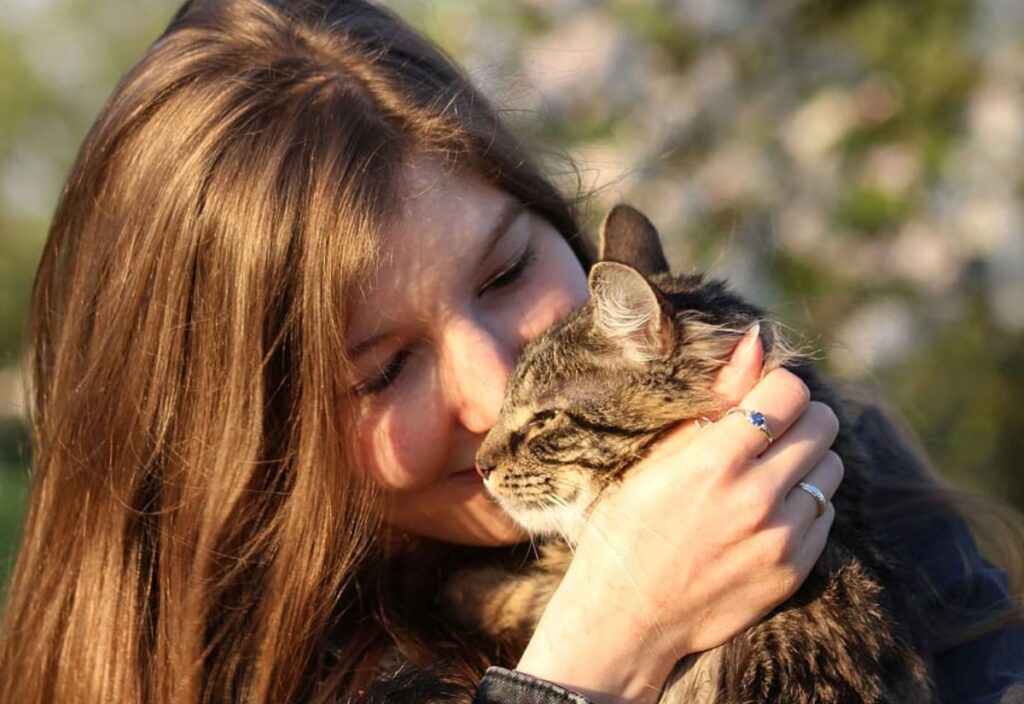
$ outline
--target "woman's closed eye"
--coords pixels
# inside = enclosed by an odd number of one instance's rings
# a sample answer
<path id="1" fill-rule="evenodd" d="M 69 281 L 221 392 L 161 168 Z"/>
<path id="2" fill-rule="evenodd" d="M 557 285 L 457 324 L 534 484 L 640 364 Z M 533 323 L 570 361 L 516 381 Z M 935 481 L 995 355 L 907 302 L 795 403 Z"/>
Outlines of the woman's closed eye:
<path id="1" fill-rule="evenodd" d="M 536 259 L 536 254 L 532 244 L 526 247 L 521 256 L 516 259 L 513 263 L 502 270 L 488 280 L 480 289 L 477 294 L 478 297 L 482 295 L 489 290 L 499 289 L 510 286 L 519 280 L 525 271 L 533 264 Z"/>
<path id="2" fill-rule="evenodd" d="M 353 387 L 353 392 L 358 396 L 372 396 L 381 392 L 390 386 L 401 372 L 411 353 L 410 349 L 401 349 L 389 359 L 382 367 L 380 373 L 360 382 Z"/>

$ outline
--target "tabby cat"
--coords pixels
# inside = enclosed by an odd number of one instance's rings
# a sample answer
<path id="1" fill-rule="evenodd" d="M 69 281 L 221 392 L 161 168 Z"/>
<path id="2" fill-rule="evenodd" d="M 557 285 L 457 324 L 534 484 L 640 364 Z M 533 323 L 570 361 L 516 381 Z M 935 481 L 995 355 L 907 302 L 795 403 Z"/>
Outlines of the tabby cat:
<path id="1" fill-rule="evenodd" d="M 845 429 L 842 403 L 809 365 L 785 353 L 771 325 L 757 308 L 741 300 L 721 283 L 695 275 L 671 275 L 654 226 L 639 212 L 621 205 L 610 212 L 602 228 L 600 260 L 589 275 L 590 302 L 526 347 L 510 380 L 499 418 L 476 456 L 488 488 L 504 509 L 530 533 L 543 539 L 540 558 L 517 574 L 489 568 L 457 575 L 446 596 L 457 617 L 497 639 L 527 638 L 570 560 L 570 540 L 592 504 L 605 488 L 618 482 L 661 433 L 682 420 L 719 415 L 724 409 L 711 384 L 743 334 L 759 321 L 767 370 L 784 364 L 806 382 L 814 399 L 830 404 Z M 661 702 L 787 702 L 887 702 L 909 704 L 933 701 L 927 660 L 915 650 L 909 605 L 913 600 L 898 561 L 872 533 L 871 505 L 866 501 L 876 471 L 851 431 L 842 429 L 833 446 L 845 464 L 845 480 L 834 498 L 836 516 L 827 547 L 799 592 L 762 621 L 720 647 L 680 661 L 662 694 Z"/>

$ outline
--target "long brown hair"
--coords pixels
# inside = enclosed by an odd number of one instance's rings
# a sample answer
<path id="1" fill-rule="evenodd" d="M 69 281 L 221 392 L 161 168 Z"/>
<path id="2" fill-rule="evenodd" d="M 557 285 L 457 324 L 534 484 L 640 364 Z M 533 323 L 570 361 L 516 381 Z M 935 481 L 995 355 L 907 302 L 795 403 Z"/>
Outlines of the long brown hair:
<path id="1" fill-rule="evenodd" d="M 353 581 L 368 561 L 380 513 L 374 490 L 356 471 L 344 333 L 359 281 L 369 270 L 396 200 L 397 174 L 414 153 L 428 153 L 475 170 L 547 217 L 585 257 L 569 206 L 539 173 L 484 99 L 441 52 L 384 9 L 356 0 L 193 0 L 181 7 L 165 32 L 123 78 L 84 141 L 58 205 L 35 282 L 31 314 L 34 464 L 28 520 L 9 594 L 0 646 L 0 700 L 10 702 L 114 702 L 287 701 L 312 694 L 325 668 L 354 673 L 380 655 L 383 627 L 366 613 L 381 606 Z M 352 677 L 333 681 L 341 692 L 355 686 Z"/>

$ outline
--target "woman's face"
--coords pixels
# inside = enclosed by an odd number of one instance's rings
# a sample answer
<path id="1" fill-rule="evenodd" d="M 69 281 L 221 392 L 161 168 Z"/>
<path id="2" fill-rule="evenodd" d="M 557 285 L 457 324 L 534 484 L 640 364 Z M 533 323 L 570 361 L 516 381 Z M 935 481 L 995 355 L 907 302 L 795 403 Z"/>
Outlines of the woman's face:
<path id="1" fill-rule="evenodd" d="M 430 159 L 420 159 L 405 171 L 405 197 L 397 226 L 389 233 L 380 267 L 367 285 L 365 303 L 358 308 L 349 330 L 349 348 L 361 378 L 356 391 L 361 400 L 359 435 L 363 463 L 386 492 L 389 524 L 408 533 L 460 544 L 495 545 L 521 541 L 525 536 L 489 498 L 474 468 L 475 452 L 497 416 L 509 374 L 523 346 L 587 299 L 586 274 L 564 239 L 546 220 L 521 206 L 516 199 L 471 173 L 455 172 Z"/>

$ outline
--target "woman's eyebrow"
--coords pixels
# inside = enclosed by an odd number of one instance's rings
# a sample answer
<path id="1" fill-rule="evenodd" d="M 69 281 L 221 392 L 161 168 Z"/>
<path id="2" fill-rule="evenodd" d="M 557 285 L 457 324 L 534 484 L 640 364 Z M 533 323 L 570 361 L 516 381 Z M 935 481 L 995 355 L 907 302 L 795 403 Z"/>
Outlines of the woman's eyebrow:
<path id="1" fill-rule="evenodd" d="M 518 199 L 510 198 L 502 207 L 495 222 L 485 236 L 485 242 L 478 260 L 476 269 L 482 267 L 494 249 L 513 223 L 526 208 L 525 204 Z"/>

